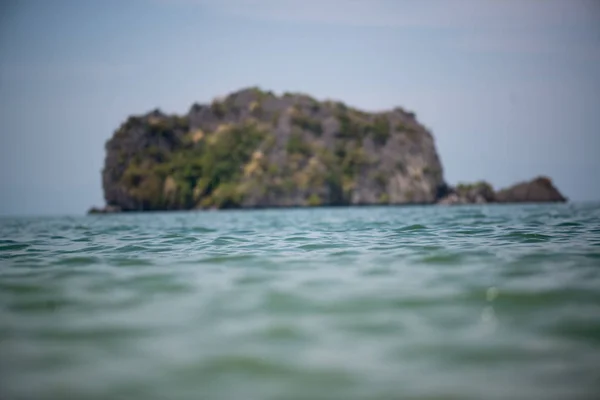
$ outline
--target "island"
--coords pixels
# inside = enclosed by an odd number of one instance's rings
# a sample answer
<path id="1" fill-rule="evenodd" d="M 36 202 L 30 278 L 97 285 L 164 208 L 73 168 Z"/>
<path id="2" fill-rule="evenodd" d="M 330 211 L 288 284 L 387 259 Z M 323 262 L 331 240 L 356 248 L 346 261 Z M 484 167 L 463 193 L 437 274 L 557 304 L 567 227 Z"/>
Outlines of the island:
<path id="1" fill-rule="evenodd" d="M 280 96 L 256 87 L 240 89 L 209 104 L 193 104 L 186 115 L 168 115 L 157 109 L 143 115 L 130 116 L 104 145 L 106 153 L 102 181 L 106 207 L 89 209 L 90 214 L 135 211 L 364 205 L 507 203 L 516 202 L 563 202 L 568 201 L 554 186 L 549 177 L 541 176 L 496 192 L 487 182 L 450 186 L 445 182 L 443 170 L 432 133 L 417 120 L 415 113 L 399 107 L 380 112 L 366 112 L 334 100 L 320 101 L 304 93 L 286 93 Z"/>

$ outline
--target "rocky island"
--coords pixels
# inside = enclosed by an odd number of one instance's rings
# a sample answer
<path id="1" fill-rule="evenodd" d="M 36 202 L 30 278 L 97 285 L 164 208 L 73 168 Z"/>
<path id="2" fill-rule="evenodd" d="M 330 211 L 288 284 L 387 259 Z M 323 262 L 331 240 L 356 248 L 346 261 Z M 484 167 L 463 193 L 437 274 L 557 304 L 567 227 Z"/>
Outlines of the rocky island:
<path id="1" fill-rule="evenodd" d="M 302 93 L 287 93 L 280 96 L 255 88 L 246 88 L 207 104 L 194 104 L 186 115 L 166 115 L 158 109 L 143 115 L 129 117 L 106 143 L 106 157 L 102 176 L 104 195 L 107 205 L 103 208 L 91 208 L 90 213 L 129 211 L 182 210 L 216 208 L 292 207 L 334 205 L 419 204 L 455 204 L 501 202 L 528 202 L 567 201 L 545 176 L 496 192 L 487 182 L 451 187 L 446 184 L 432 134 L 417 120 L 414 113 L 398 108 L 383 112 L 369 113 L 350 107 L 339 101 L 319 101 Z"/>

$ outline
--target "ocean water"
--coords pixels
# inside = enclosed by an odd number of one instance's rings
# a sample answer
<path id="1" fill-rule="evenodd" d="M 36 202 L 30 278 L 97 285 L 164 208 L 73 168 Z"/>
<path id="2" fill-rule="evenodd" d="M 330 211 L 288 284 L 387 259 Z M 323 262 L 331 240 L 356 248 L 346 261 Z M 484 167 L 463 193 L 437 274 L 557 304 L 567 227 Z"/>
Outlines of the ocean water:
<path id="1" fill-rule="evenodd" d="M 497 205 L 442 207 L 369 207 L 107 215 L 35 218 L 5 218 L 0 220 L 0 399 L 584 399 L 600 398 L 600 204 L 561 204 L 557 205 Z"/>

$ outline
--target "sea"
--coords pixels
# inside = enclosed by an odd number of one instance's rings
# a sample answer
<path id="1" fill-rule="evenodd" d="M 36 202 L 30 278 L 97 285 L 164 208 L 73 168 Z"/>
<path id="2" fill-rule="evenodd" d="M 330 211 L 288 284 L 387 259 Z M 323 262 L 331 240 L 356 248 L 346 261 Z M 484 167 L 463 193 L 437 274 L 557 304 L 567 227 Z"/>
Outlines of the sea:
<path id="1" fill-rule="evenodd" d="M 0 220 L 0 400 L 37 399 L 169 400 L 186 399 L 268 399 L 600 399 L 600 203 L 562 204 L 355 207 L 146 213 L 52 217 L 5 217 Z"/>

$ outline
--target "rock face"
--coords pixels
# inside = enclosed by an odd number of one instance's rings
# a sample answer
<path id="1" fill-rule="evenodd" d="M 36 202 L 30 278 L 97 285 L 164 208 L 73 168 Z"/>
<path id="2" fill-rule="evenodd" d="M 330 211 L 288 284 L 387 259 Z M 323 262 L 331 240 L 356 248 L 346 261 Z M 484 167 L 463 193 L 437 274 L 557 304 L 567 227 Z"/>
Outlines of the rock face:
<path id="1" fill-rule="evenodd" d="M 168 210 L 202 208 L 305 206 L 325 205 L 434 203 L 447 192 L 441 165 L 431 133 L 417 121 L 414 114 L 399 108 L 384 112 L 367 113 L 334 101 L 318 101 L 304 94 L 286 94 L 279 96 L 253 88 L 246 88 L 205 105 L 194 104 L 185 116 L 167 115 L 158 110 L 139 116 L 132 116 L 119 127 L 106 145 L 105 165 L 102 173 L 106 210 Z"/>
<path id="2" fill-rule="evenodd" d="M 536 202 L 566 202 L 567 200 L 555 187 L 550 179 L 542 176 L 527 182 L 518 183 L 508 188 L 495 192 L 489 183 L 485 182 L 480 182 L 468 185 L 464 184 L 459 185 L 455 188 L 448 188 L 448 194 L 441 198 L 437 203 L 448 205 L 456 204 L 491 203 L 513 203 Z"/>
<path id="3" fill-rule="evenodd" d="M 567 200 L 558 190 L 553 184 L 550 178 L 541 176 L 527 182 L 518 183 L 508 188 L 501 190 L 496 193 L 496 201 L 501 203 L 524 202 L 566 202 Z"/>

